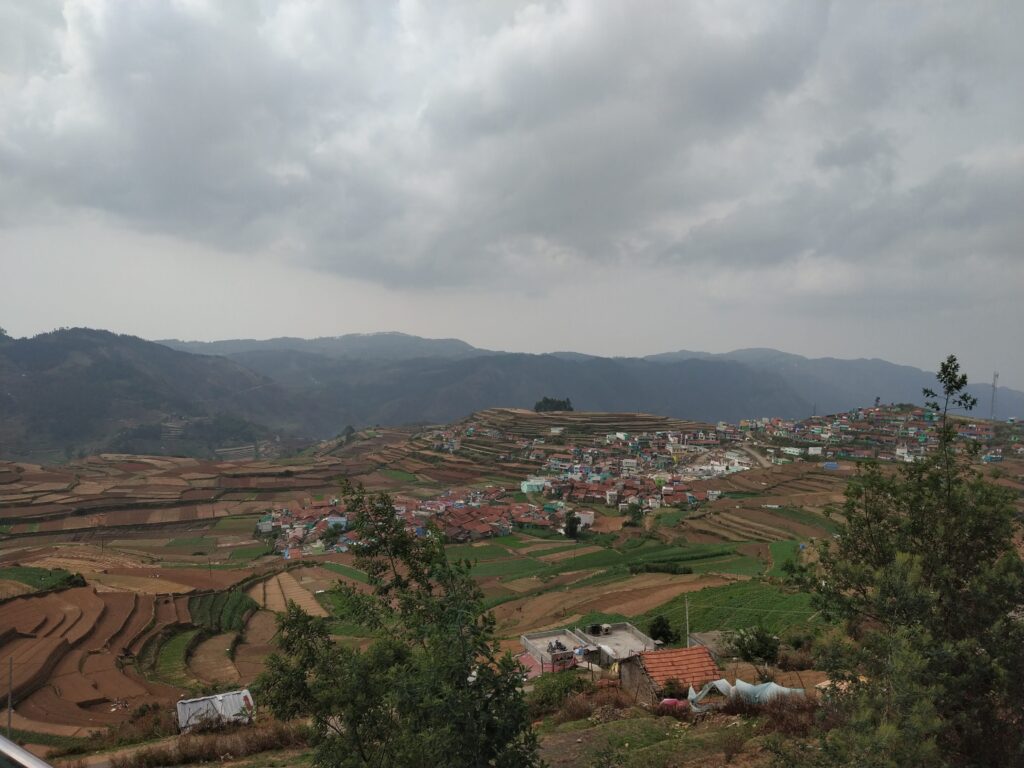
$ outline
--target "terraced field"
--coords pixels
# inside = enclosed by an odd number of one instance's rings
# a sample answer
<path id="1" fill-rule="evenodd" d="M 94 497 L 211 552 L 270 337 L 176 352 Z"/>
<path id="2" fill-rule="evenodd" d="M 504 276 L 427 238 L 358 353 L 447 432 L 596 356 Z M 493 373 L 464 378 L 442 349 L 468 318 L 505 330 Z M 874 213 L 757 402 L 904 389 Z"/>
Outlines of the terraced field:
<path id="1" fill-rule="evenodd" d="M 117 660 L 135 643 L 141 643 L 157 619 L 153 596 L 116 592 L 96 592 L 93 587 L 82 587 L 34 597 L 17 598 L 4 604 L 0 613 L 0 664 L 6 664 L 9 657 L 14 660 L 14 699 L 22 719 L 45 724 L 59 723 L 87 727 L 102 727 L 127 719 L 127 708 L 111 707 L 112 702 L 150 701 L 165 696 L 167 692 L 149 685 L 121 667 Z M 173 600 L 164 598 L 171 611 L 162 608 L 161 617 L 173 616 Z"/>
<path id="2" fill-rule="evenodd" d="M 240 677 L 239 673 L 230 655 L 237 633 L 232 631 L 214 635 L 202 641 L 196 646 L 188 660 L 187 666 L 192 677 L 208 684 L 222 684 L 239 682 Z"/>
<path id="3" fill-rule="evenodd" d="M 247 593 L 259 606 L 274 612 L 284 613 L 287 609 L 287 602 L 292 601 L 312 616 L 326 616 L 327 613 L 310 592 L 301 585 L 291 573 L 283 572 L 258 583 L 251 587 Z"/>

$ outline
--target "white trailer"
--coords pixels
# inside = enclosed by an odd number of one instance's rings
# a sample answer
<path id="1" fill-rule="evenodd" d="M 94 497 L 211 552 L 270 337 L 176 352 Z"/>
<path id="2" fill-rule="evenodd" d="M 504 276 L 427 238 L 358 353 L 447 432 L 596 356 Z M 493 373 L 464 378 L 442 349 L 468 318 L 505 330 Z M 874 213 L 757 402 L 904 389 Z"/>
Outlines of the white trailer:
<path id="1" fill-rule="evenodd" d="M 180 732 L 186 732 L 198 726 L 207 725 L 216 725 L 235 722 L 251 723 L 254 713 L 255 707 L 251 693 L 247 688 L 214 695 L 190 699 L 182 699 L 177 702 L 177 718 Z"/>

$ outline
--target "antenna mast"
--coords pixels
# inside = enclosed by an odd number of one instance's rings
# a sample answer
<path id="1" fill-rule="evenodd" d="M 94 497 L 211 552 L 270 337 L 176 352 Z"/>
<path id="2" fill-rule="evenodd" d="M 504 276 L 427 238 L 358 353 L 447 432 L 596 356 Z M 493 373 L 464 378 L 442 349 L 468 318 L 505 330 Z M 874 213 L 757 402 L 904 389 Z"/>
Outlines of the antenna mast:
<path id="1" fill-rule="evenodd" d="M 990 421 L 994 420 L 995 405 L 996 401 L 997 384 L 999 376 L 999 372 L 994 372 L 993 376 L 990 409 Z"/>

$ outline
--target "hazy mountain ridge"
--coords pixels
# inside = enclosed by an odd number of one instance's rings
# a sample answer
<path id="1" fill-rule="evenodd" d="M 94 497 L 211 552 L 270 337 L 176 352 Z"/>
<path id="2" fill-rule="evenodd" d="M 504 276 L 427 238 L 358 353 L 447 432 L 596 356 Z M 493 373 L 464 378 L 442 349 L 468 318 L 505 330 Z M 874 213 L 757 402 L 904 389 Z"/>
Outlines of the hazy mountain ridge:
<path id="1" fill-rule="evenodd" d="M 210 453 L 213 448 L 277 435 L 322 438 L 337 434 L 347 425 L 446 423 L 494 406 L 531 407 L 541 396 L 570 397 L 578 409 L 605 411 L 640 411 L 710 422 L 768 415 L 796 418 L 869 404 L 878 396 L 884 401 L 921 402 L 920 389 L 935 382 L 931 373 L 878 360 L 810 359 L 773 350 L 739 350 L 721 355 L 680 352 L 641 358 L 606 358 L 574 353 L 526 354 L 483 351 L 455 339 L 433 340 L 398 334 L 376 334 L 311 340 L 289 339 L 172 343 L 207 350 L 200 355 L 134 337 L 84 329 L 66 329 L 28 339 L 0 338 L 0 456 L 7 458 L 56 458 L 104 450 Z M 169 420 L 197 425 L 191 442 L 160 445 L 160 425 Z M 998 414 L 1024 415 L 1024 393 L 999 388 Z M 989 387 L 976 384 L 980 415 L 987 416 Z"/>
<path id="2" fill-rule="evenodd" d="M 250 352 L 295 351 L 312 353 L 338 358 L 385 360 L 400 360 L 432 357 L 452 359 L 490 354 L 490 351 L 477 348 L 459 339 L 429 339 L 396 332 L 381 332 L 368 334 L 348 334 L 339 336 L 308 339 L 292 337 L 281 337 L 265 340 L 243 339 L 206 342 L 198 341 L 160 340 L 156 342 L 180 351 L 198 354 L 223 356 Z"/>
<path id="3" fill-rule="evenodd" d="M 935 386 L 935 373 L 875 358 L 843 359 L 830 357 L 810 358 L 771 349 L 756 348 L 737 350 L 722 354 L 682 351 L 649 356 L 644 359 L 659 362 L 676 362 L 689 359 L 738 361 L 757 370 L 779 375 L 803 398 L 811 403 L 819 414 L 840 412 L 872 403 L 877 396 L 883 402 L 900 402 L 923 403 L 922 388 Z M 995 417 L 1024 416 L 1024 393 L 1005 387 L 997 387 Z M 990 384 L 975 381 L 969 385 L 969 390 L 979 401 L 974 413 L 983 418 L 989 417 L 992 391 Z"/>

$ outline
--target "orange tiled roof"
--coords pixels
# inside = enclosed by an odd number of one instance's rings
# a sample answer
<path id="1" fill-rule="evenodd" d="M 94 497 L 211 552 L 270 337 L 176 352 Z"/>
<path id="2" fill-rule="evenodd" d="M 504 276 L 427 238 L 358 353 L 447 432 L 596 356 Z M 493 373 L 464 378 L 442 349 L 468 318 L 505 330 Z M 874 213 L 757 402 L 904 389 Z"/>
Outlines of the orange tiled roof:
<path id="1" fill-rule="evenodd" d="M 659 689 L 671 678 L 675 678 L 684 686 L 691 686 L 698 688 L 705 683 L 719 678 L 721 674 L 708 649 L 702 646 L 695 647 L 644 652 L 640 654 L 642 664 L 648 674 Z"/>

